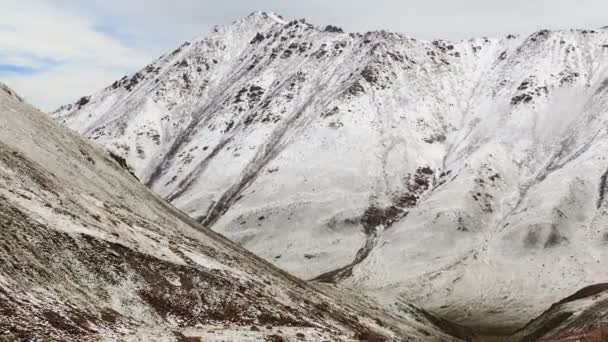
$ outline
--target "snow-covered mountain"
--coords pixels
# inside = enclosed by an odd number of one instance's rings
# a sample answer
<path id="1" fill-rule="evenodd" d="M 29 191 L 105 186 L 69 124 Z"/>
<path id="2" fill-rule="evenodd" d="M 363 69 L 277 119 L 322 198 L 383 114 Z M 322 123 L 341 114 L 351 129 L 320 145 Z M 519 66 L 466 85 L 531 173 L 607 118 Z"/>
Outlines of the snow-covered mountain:
<path id="1" fill-rule="evenodd" d="M 316 27 L 302 20 L 287 21 L 274 14 L 259 12 L 186 43 L 136 73 L 52 113 L 52 117 L 126 158 L 140 180 L 186 213 L 276 265 L 304 278 L 349 285 L 376 297 L 389 307 L 410 300 L 450 319 L 480 327 L 509 329 L 522 324 L 561 298 L 586 285 L 604 281 L 608 276 L 607 179 L 608 29 L 588 30 L 540 31 L 527 36 L 427 42 L 388 32 L 346 33 L 334 26 Z"/>
<path id="2" fill-rule="evenodd" d="M 466 338 L 466 331 L 438 319 L 410 305 L 403 305 L 404 311 L 398 316 L 386 314 L 369 299 L 348 294 L 336 289 L 326 295 L 306 283 L 287 274 L 200 225 L 160 199 L 130 174 L 123 159 L 89 143 L 25 103 L 11 90 L 0 84 L 0 300 L 0 341 L 349 341 L 360 340 L 371 341 L 412 340 L 457 341 L 443 330 Z"/>

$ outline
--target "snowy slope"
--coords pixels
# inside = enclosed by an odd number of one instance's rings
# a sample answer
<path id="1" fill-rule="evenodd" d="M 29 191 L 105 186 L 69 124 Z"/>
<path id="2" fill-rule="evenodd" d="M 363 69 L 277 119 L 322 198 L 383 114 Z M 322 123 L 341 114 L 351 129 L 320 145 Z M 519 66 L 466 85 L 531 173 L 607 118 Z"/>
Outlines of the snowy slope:
<path id="1" fill-rule="evenodd" d="M 106 340 L 111 341 L 197 341 L 199 337 L 206 341 L 292 341 L 415 340 L 456 341 L 440 329 L 455 329 L 450 323 L 440 322 L 441 328 L 434 325 L 437 319 L 410 305 L 404 306 L 406 313 L 398 316 L 386 314 L 370 299 L 362 300 L 335 289 L 333 294 L 325 295 L 301 281 L 281 271 L 191 220 L 184 214 L 162 201 L 126 170 L 124 160 L 93 145 L 59 125 L 26 103 L 9 89 L 0 83 L 0 260 L 0 340 L 5 341 L 57 340 L 64 341 Z"/>
<path id="2" fill-rule="evenodd" d="M 591 285 L 583 289 L 553 305 L 539 317 L 533 320 L 518 332 L 510 337 L 508 341 L 544 341 L 548 342 L 587 341 L 608 341 L 608 283 Z"/>
<path id="3" fill-rule="evenodd" d="M 545 307 L 586 284 L 601 282 L 608 276 L 605 186 L 608 173 L 606 125 L 608 30 L 539 31 L 528 36 L 425 42 L 390 32 L 346 33 L 332 25 L 321 29 L 300 20 L 285 22 L 275 15 L 259 12 L 185 44 L 136 73 L 51 114 L 57 120 L 125 157 L 147 185 L 186 213 L 275 264 L 301 277 L 355 286 L 393 308 L 402 300 L 412 301 L 446 317 L 471 325 L 510 329 L 541 313 Z"/>

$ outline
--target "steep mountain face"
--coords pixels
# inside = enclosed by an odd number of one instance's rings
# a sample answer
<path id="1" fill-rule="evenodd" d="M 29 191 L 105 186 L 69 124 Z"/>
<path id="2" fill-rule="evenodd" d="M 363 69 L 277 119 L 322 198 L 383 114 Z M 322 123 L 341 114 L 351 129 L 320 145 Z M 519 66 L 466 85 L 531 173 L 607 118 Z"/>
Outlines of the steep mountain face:
<path id="1" fill-rule="evenodd" d="M 124 341 L 233 341 L 242 340 L 293 341 L 414 340 L 457 341 L 441 329 L 455 333 L 464 332 L 410 305 L 403 305 L 404 311 L 398 316 L 386 314 L 370 301 L 350 296 L 336 289 L 328 296 L 256 257 L 213 232 L 200 226 L 184 214 L 162 201 L 125 169 L 125 160 L 92 145 L 25 103 L 9 89 L 0 84 L 0 273 L 0 341 L 91 341 L 95 340 Z"/>
<path id="2" fill-rule="evenodd" d="M 412 301 L 451 319 L 480 327 L 513 329 L 578 288 L 607 278 L 608 244 L 606 186 L 607 172 L 608 30 L 539 31 L 529 36 L 426 42 L 387 32 L 347 33 L 336 27 L 319 28 L 300 20 L 288 22 L 273 14 L 255 13 L 228 26 L 215 28 L 208 36 L 188 42 L 138 72 L 51 114 L 54 118 L 126 158 L 142 181 L 183 211 L 273 263 L 304 278 L 349 285 L 374 296 L 397 311 L 400 301 Z"/>

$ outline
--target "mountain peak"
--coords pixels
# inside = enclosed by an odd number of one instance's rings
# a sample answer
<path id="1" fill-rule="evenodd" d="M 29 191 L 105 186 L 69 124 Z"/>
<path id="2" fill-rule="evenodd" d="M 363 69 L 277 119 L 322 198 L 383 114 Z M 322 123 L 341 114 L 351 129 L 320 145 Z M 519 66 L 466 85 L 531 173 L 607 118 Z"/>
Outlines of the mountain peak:
<path id="1" fill-rule="evenodd" d="M 260 11 L 256 11 L 251 13 L 244 19 L 251 20 L 272 20 L 280 24 L 288 24 L 288 20 L 287 22 L 282 15 L 272 12 Z"/>

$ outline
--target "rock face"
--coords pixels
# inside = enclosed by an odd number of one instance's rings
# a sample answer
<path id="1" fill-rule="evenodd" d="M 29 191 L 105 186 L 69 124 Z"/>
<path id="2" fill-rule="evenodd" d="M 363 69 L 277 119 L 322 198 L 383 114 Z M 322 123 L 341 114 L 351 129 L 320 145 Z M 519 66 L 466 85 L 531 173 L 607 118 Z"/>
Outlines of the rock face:
<path id="1" fill-rule="evenodd" d="M 0 261 L 0 341 L 56 340 L 61 341 L 107 340 L 134 341 L 212 341 L 216 340 L 331 341 L 369 340 L 384 341 L 398 339 L 456 341 L 440 329 L 455 329 L 448 324 L 436 327 L 432 316 L 410 305 L 404 305 L 401 316 L 387 315 L 371 303 L 342 294 L 324 295 L 304 282 L 281 271 L 215 233 L 199 225 L 184 214 L 161 200 L 126 170 L 124 160 L 103 150 L 64 128 L 24 102 L 3 85 L 0 92 Z"/>
<path id="2" fill-rule="evenodd" d="M 54 118 L 127 159 L 143 182 L 184 212 L 269 261 L 304 278 L 349 285 L 369 293 L 391 308 L 402 300 L 413 301 L 446 317 L 472 325 L 510 328 L 522 324 L 574 290 L 607 278 L 608 244 L 606 186 L 607 172 L 608 30 L 540 31 L 528 36 L 425 42 L 388 32 L 344 33 L 338 28 L 318 28 L 302 20 L 286 21 L 274 14 L 257 13 L 188 43 L 109 87 L 52 113 Z"/>

